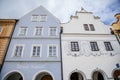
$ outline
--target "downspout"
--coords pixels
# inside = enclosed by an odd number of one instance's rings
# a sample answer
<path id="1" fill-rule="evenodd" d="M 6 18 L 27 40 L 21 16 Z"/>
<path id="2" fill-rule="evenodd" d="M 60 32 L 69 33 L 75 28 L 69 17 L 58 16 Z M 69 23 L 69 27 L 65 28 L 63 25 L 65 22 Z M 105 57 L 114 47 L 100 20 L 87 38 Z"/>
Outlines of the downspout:
<path id="1" fill-rule="evenodd" d="M 60 39 L 60 54 L 61 58 L 60 56 L 61 60 L 61 79 L 63 80 L 63 68 L 62 55 L 62 44 L 61 35 L 63 31 L 63 28 L 61 26 L 60 31 L 60 35 L 59 33 Z"/>
<path id="2" fill-rule="evenodd" d="M 11 40 L 15 29 L 16 24 L 18 20 L 14 19 L 16 20 L 13 28 L 12 33 L 10 37 L 10 39 L 8 43 L 7 48 L 5 52 L 5 56 L 4 56 L 2 64 L 0 70 L 0 74 L 1 76 L 1 71 L 3 67 L 5 59 L 6 59 L 7 52 L 10 45 Z"/>

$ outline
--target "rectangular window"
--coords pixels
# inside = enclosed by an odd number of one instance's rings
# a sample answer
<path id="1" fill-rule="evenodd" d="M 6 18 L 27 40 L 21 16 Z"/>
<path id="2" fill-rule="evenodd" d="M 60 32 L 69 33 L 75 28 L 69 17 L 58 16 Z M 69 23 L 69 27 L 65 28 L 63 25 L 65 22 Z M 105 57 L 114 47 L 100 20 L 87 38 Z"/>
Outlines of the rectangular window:
<path id="1" fill-rule="evenodd" d="M 88 24 L 84 24 L 84 28 L 86 31 L 90 31 L 89 30 Z"/>
<path id="2" fill-rule="evenodd" d="M 15 57 L 20 57 L 22 53 L 23 47 L 22 45 L 18 45 L 15 47 L 14 54 Z"/>
<path id="3" fill-rule="evenodd" d="M 32 54 L 32 56 L 37 56 L 35 57 L 40 56 L 41 48 L 40 44 L 39 46 L 36 45 L 35 47 L 34 45 L 32 51 L 33 49 Z"/>
<path id="4" fill-rule="evenodd" d="M 31 20 L 37 22 L 35 21 L 39 21 L 39 15 L 32 15 L 31 18 Z"/>
<path id="5" fill-rule="evenodd" d="M 104 42 L 105 47 L 107 51 L 113 51 L 113 49 L 110 42 Z"/>
<path id="6" fill-rule="evenodd" d="M 52 57 L 56 57 L 57 55 L 57 46 L 55 45 L 49 45 L 48 50 L 49 48 L 48 52 L 49 50 L 49 56 Z"/>
<path id="7" fill-rule="evenodd" d="M 71 51 L 79 51 L 79 47 L 78 42 L 71 42 Z"/>
<path id="8" fill-rule="evenodd" d="M 49 32 L 50 36 L 55 36 L 56 34 L 56 27 L 50 27 Z"/>
<path id="9" fill-rule="evenodd" d="M 40 36 L 42 35 L 43 28 L 41 27 L 36 27 L 36 30 L 35 35 Z"/>
<path id="10" fill-rule="evenodd" d="M 25 36 L 27 31 L 27 27 L 21 27 L 19 31 L 19 36 Z"/>
<path id="11" fill-rule="evenodd" d="M 98 42 L 90 42 L 92 52 L 93 51 L 99 51 L 99 49 L 97 43 Z"/>
<path id="12" fill-rule="evenodd" d="M 94 25 L 93 24 L 89 24 L 89 28 L 90 26 L 91 31 L 95 31 Z"/>
<path id="13" fill-rule="evenodd" d="M 40 21 L 47 21 L 47 16 L 45 15 L 40 15 Z"/>

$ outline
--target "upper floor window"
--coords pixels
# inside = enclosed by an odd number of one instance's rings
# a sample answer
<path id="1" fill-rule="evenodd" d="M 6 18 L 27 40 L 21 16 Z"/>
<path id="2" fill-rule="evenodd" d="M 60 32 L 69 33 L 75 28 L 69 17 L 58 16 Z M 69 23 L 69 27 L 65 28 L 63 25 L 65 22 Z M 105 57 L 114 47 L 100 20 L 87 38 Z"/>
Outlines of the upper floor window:
<path id="1" fill-rule="evenodd" d="M 37 36 L 41 36 L 43 31 L 43 28 L 41 27 L 36 27 L 35 34 Z"/>
<path id="2" fill-rule="evenodd" d="M 31 20 L 36 22 L 41 21 L 42 22 L 47 21 L 47 15 L 32 15 L 31 18 Z"/>
<path id="3" fill-rule="evenodd" d="M 113 51 L 113 49 L 110 42 L 104 42 L 105 47 L 107 51 Z"/>
<path id="4" fill-rule="evenodd" d="M 57 27 L 50 27 L 49 30 L 49 35 L 51 36 L 55 36 L 57 31 L 56 28 Z"/>
<path id="5" fill-rule="evenodd" d="M 31 20 L 34 21 L 39 21 L 39 15 L 32 15 Z"/>
<path id="6" fill-rule="evenodd" d="M 90 42 L 92 52 L 93 51 L 99 51 L 99 49 L 97 43 L 98 42 Z"/>
<path id="7" fill-rule="evenodd" d="M 90 31 L 89 30 L 88 24 L 84 24 L 84 28 L 86 31 Z"/>
<path id="8" fill-rule="evenodd" d="M 0 34 L 2 31 L 2 27 L 0 27 Z"/>
<path id="9" fill-rule="evenodd" d="M 95 31 L 94 25 L 92 24 L 84 24 L 84 29 L 87 31 Z"/>
<path id="10" fill-rule="evenodd" d="M 19 31 L 19 36 L 25 36 L 27 32 L 27 27 L 21 27 Z"/>
<path id="11" fill-rule="evenodd" d="M 32 56 L 37 56 L 35 57 L 40 56 L 41 52 L 41 46 L 39 45 L 35 45 L 31 48 L 33 48 L 32 51 Z"/>
<path id="12" fill-rule="evenodd" d="M 47 21 L 47 16 L 45 15 L 40 15 L 40 21 Z"/>
<path id="13" fill-rule="evenodd" d="M 90 28 L 91 31 L 95 31 L 94 25 L 93 24 L 89 24 Z"/>
<path id="14" fill-rule="evenodd" d="M 23 45 L 16 45 L 14 51 L 14 56 L 16 57 L 20 57 L 22 55 L 23 49 Z"/>
<path id="15" fill-rule="evenodd" d="M 78 42 L 71 42 L 71 51 L 79 51 L 79 47 Z"/>
<path id="16" fill-rule="evenodd" d="M 57 55 L 57 51 L 58 53 L 57 49 L 57 45 L 49 45 L 48 48 L 48 53 L 49 57 L 56 57 Z"/>

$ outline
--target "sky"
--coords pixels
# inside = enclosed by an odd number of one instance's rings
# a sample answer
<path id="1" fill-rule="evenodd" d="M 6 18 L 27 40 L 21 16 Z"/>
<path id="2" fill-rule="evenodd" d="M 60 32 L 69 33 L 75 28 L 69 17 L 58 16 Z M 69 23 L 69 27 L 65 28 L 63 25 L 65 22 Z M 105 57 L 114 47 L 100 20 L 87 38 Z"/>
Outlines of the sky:
<path id="1" fill-rule="evenodd" d="M 120 13 L 120 0 L 0 0 L 0 18 L 3 19 L 20 19 L 20 17 L 21 17 L 28 13 L 34 9 L 42 5 L 44 7 L 48 10 L 59 19 L 60 19 L 61 23 L 64 23 L 69 21 L 71 15 L 75 15 L 76 10 L 77 11 L 80 11 L 82 6 L 86 11 L 90 12 L 94 12 L 93 13 L 94 16 L 98 16 L 102 19 L 100 20 L 107 25 L 111 25 L 114 22 L 116 22 L 116 18 L 114 16 L 115 14 Z"/>

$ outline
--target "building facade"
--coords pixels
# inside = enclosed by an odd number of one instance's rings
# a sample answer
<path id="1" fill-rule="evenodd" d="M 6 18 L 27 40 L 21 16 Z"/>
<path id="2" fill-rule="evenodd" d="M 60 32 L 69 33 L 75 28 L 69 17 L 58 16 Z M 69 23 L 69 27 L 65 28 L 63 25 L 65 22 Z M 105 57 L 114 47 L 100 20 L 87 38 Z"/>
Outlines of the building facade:
<path id="1" fill-rule="evenodd" d="M 21 18 L 19 20 L 16 24 L 15 30 L 13 34 L 12 38 L 6 57 L 3 67 L 2 72 L 1 70 L 0 80 L 61 80 L 61 69 L 60 44 L 60 21 L 47 10 L 43 7 L 41 6 L 30 12 Z"/>
<path id="2" fill-rule="evenodd" d="M 7 19 L 0 19 L 0 68 L 1 68 L 4 58 L 6 54 L 7 49 L 12 35 L 12 31 L 13 32 L 16 21 L 17 20 Z"/>
<path id="3" fill-rule="evenodd" d="M 115 17 L 117 18 L 117 22 L 116 22 L 112 24 L 114 33 L 119 37 L 119 41 L 120 39 L 120 13 L 118 14 L 116 14 Z"/>
<path id="4" fill-rule="evenodd" d="M 109 26 L 104 25 L 100 20 L 100 18 L 98 17 L 93 16 L 92 12 L 88 12 L 83 9 L 80 10 L 82 11 L 76 12 L 75 16 L 71 16 L 71 20 L 67 23 L 65 23 L 61 24 L 62 28 L 61 40 L 62 46 L 62 56 L 63 74 L 63 80 L 118 80 L 118 77 L 120 77 L 120 46 L 114 34 L 111 34 L 111 32 Z"/>

